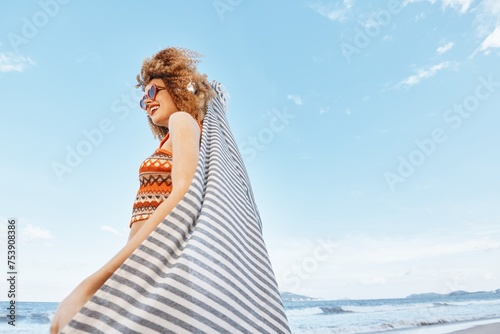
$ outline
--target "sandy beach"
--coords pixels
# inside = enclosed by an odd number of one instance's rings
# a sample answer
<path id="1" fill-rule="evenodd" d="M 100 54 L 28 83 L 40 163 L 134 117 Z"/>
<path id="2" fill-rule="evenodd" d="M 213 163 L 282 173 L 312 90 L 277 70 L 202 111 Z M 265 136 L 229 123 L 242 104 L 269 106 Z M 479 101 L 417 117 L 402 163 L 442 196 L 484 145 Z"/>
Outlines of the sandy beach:
<path id="1" fill-rule="evenodd" d="M 495 323 L 483 325 L 474 326 L 474 327 L 453 332 L 450 334 L 499 334 L 500 332 L 500 322 Z"/>
<path id="2" fill-rule="evenodd" d="M 395 330 L 384 332 L 382 333 L 403 334 L 500 334 L 500 319 L 487 319 L 489 320 L 468 321 L 435 325 L 408 329 Z"/>

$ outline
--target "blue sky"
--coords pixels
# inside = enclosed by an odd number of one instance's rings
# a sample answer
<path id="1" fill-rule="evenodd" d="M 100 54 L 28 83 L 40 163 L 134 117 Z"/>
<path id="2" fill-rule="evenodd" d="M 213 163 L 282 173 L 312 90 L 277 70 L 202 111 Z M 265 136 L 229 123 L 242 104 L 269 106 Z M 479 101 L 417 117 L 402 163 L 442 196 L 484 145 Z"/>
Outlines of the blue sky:
<path id="1" fill-rule="evenodd" d="M 273 1 L 265 4 L 242 0 L 106 3 L 94 1 L 45 0 L 4 3 L 0 23 L 0 81 L 2 96 L 0 131 L 0 212 L 2 253 L 5 257 L 7 218 L 18 218 L 18 242 L 19 300 L 60 301 L 84 278 L 106 263 L 126 242 L 133 200 L 138 189 L 138 166 L 157 146 L 138 103 L 141 93 L 133 87 L 143 59 L 168 46 L 186 47 L 204 54 L 199 70 L 225 85 L 231 97 L 228 118 L 245 160 L 264 227 L 264 236 L 280 289 L 322 298 L 371 298 L 402 297 L 412 293 L 488 290 L 500 288 L 500 213 L 498 133 L 500 96 L 500 4 L 497 0 Z"/>

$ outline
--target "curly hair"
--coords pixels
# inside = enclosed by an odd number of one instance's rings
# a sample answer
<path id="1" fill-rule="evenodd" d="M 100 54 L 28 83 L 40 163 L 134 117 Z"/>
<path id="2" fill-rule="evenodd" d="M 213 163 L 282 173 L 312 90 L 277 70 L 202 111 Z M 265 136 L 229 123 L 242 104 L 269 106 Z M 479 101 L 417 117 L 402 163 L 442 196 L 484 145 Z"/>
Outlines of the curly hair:
<path id="1" fill-rule="evenodd" d="M 170 47 L 156 53 L 153 57 L 144 60 L 141 71 L 137 76 L 138 84 L 135 86 L 144 90 L 150 81 L 154 79 L 161 79 L 172 98 L 177 109 L 187 112 L 200 122 L 203 120 L 208 103 L 215 94 L 208 81 L 206 74 L 202 74 L 198 73 L 196 65 L 200 60 L 201 54 L 187 49 L 181 48 Z M 168 128 L 163 126 L 159 126 L 153 123 L 149 115 L 147 115 L 148 121 L 154 137 L 161 139 L 168 133 Z M 190 82 L 195 86 L 195 93 L 190 92 L 187 87 Z"/>

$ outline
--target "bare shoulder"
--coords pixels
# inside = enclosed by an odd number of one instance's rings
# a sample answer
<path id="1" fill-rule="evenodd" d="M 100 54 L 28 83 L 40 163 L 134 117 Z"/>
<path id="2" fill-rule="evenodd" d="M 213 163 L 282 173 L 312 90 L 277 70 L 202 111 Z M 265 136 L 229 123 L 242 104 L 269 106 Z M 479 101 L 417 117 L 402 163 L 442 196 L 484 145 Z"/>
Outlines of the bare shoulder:
<path id="1" fill-rule="evenodd" d="M 194 148 L 198 148 L 201 135 L 200 128 L 198 124 L 194 118 L 188 113 L 183 111 L 179 111 L 172 114 L 169 119 L 169 128 L 172 147 L 172 151 L 188 149 L 190 147 Z"/>
<path id="2" fill-rule="evenodd" d="M 197 123 L 193 117 L 188 113 L 183 111 L 179 111 L 172 114 L 169 118 L 169 126 L 170 131 L 175 132 L 179 130 L 183 132 L 187 131 L 190 132 L 199 132 L 199 127 Z"/>

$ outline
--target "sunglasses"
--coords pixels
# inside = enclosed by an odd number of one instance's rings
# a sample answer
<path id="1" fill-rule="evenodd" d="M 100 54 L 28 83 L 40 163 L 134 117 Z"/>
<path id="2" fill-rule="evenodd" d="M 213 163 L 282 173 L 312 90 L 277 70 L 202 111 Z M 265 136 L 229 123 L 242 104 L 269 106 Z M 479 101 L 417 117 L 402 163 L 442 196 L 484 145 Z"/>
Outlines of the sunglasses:
<path id="1" fill-rule="evenodd" d="M 146 100 L 155 100 L 157 95 L 159 91 L 167 89 L 164 87 L 159 87 L 155 85 L 157 84 L 153 84 L 148 91 L 144 95 L 140 101 L 140 107 L 145 110 L 147 110 L 147 107 Z"/>

